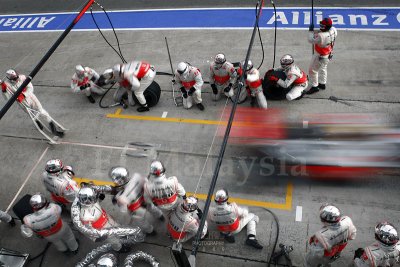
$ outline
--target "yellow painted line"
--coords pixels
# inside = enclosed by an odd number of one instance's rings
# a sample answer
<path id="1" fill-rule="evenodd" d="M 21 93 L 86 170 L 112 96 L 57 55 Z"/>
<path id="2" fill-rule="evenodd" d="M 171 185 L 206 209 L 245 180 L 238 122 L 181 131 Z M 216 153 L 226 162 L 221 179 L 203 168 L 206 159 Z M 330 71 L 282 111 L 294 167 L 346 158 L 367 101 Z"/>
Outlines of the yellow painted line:
<path id="1" fill-rule="evenodd" d="M 230 197 L 230 201 L 239 204 L 247 206 L 252 206 L 259 207 L 276 209 L 292 211 L 292 207 L 293 185 L 290 183 L 288 183 L 286 191 L 285 203 L 281 203 L 267 202 L 253 200 L 247 199 L 236 198 Z M 96 185 L 117 185 L 112 182 L 104 181 L 82 178 L 75 177 L 74 180 L 78 182 L 79 185 L 82 181 L 87 183 L 92 182 Z M 197 199 L 206 200 L 207 196 L 206 194 L 196 194 Z M 192 195 L 195 193 L 187 192 L 188 195 Z"/>

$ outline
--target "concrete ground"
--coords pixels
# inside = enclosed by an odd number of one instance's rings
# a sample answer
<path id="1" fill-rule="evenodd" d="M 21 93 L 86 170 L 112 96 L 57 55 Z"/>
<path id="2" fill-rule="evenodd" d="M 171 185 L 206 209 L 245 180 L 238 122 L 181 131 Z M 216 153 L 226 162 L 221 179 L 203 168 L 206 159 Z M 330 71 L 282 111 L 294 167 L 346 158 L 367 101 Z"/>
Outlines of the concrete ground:
<path id="1" fill-rule="evenodd" d="M 59 145 L 48 145 L 34 128 L 27 115 L 15 104 L 1 121 L 0 131 L 2 188 L 0 198 L 0 209 L 4 210 L 26 193 L 45 192 L 40 179 L 46 160 L 60 157 L 65 163 L 73 166 L 77 177 L 106 181 L 110 167 L 123 164 L 132 172 L 147 173 L 151 160 L 156 157 L 164 161 L 169 175 L 176 175 L 187 191 L 207 194 L 221 141 L 220 137 L 213 140 L 217 125 L 116 118 L 109 118 L 118 108 L 102 109 L 88 102 L 83 95 L 73 95 L 68 88 L 75 64 L 88 65 L 100 72 L 120 61 L 97 32 L 71 32 L 34 79 L 35 93 L 49 113 L 69 129 Z M 211 225 L 209 238 L 199 250 L 196 266 L 210 266 L 218 262 L 218 266 L 265 266 L 271 253 L 276 234 L 276 226 L 272 216 L 261 206 L 271 208 L 278 217 L 280 225 L 279 242 L 295 247 L 291 255 L 294 266 L 301 266 L 308 237 L 321 227 L 317 214 L 320 203 L 329 202 L 337 204 L 343 212 L 351 217 L 358 230 L 357 239 L 349 244 L 339 261 L 334 266 L 344 266 L 351 261 L 355 249 L 365 246 L 373 241 L 373 228 L 378 221 L 388 220 L 400 228 L 399 185 L 396 172 L 369 179 L 350 181 L 319 181 L 288 177 L 278 170 L 271 176 L 264 176 L 260 165 L 263 158 L 253 151 L 228 145 L 216 188 L 226 187 L 234 198 L 257 201 L 260 205 L 248 208 L 260 217 L 257 237 L 266 246 L 259 252 L 244 245 L 245 233 L 240 233 L 235 244 L 223 243 Z M 380 112 L 389 120 L 398 120 L 400 115 L 397 76 L 399 61 L 394 55 L 400 50 L 400 39 L 391 32 L 339 31 L 339 37 L 335 47 L 335 56 L 329 67 L 328 89 L 291 103 L 284 101 L 269 101 L 269 107 L 285 109 L 294 115 L 309 113 Z M 120 31 L 118 35 L 125 59 L 145 59 L 155 65 L 158 71 L 170 72 L 164 37 L 168 38 L 174 65 L 184 60 L 200 68 L 204 77 L 208 81 L 208 63 L 216 53 L 223 51 L 231 61 L 243 60 L 252 32 L 248 30 L 206 30 L 182 31 Z M 10 66 L 27 74 L 61 33 L 19 33 L 1 35 L 0 52 L 0 72 L 4 73 Z M 171 94 L 170 77 L 159 75 L 156 79 L 161 86 L 162 94 L 159 104 L 143 116 L 161 117 L 167 111 L 167 118 L 178 118 L 208 120 L 219 120 L 225 101 L 211 102 L 210 87 L 204 86 L 203 97 L 206 110 L 202 112 L 195 108 L 188 110 L 174 106 Z M 277 60 L 285 53 L 291 53 L 300 67 L 307 71 L 310 58 L 310 46 L 306 41 L 306 31 L 285 31 L 278 32 Z M 3 222 L 0 226 L 0 246 L 36 255 L 45 247 L 45 241 L 36 238 L 24 239 L 19 232 L 19 227 L 10 228 Z M 134 247 L 155 256 L 162 266 L 174 266 L 170 253 L 171 241 L 166 235 L 165 225 L 155 222 L 158 235 Z M 77 233 L 81 247 L 77 256 L 68 256 L 58 253 L 52 245 L 44 260 L 44 266 L 72 266 L 97 244 Z M 136 158 L 125 155 L 128 142 L 145 142 L 159 145 L 157 153 L 145 158 Z M 261 30 L 266 54 L 261 73 L 272 67 L 273 46 L 273 31 Z M 107 197 L 102 204 L 121 224 L 129 220 L 112 205 Z M 260 44 L 256 40 L 251 57 L 257 66 L 262 55 Z M 330 96 L 346 99 L 351 106 L 329 101 Z M 126 115 L 138 115 L 134 107 L 121 111 Z M 107 37 L 114 41 L 111 32 L 106 32 Z M 37 260 L 27 266 L 39 266 Z M 299 215 L 300 206 L 303 214 L 298 222 Z M 191 249 L 191 244 L 185 244 L 185 249 Z M 111 93 L 105 99 L 111 101 Z M 228 101 L 227 110 L 232 105 Z"/>

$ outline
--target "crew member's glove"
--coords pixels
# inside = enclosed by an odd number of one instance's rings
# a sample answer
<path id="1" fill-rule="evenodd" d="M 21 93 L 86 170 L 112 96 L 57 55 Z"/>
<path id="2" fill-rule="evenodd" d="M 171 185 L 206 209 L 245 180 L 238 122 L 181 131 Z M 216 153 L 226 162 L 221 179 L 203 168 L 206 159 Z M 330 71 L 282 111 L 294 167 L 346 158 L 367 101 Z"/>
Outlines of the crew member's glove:
<path id="1" fill-rule="evenodd" d="M 189 90 L 188 95 L 191 96 L 192 96 L 196 89 L 193 87 L 192 86 Z"/>
<path id="2" fill-rule="evenodd" d="M 183 197 L 182 195 L 182 199 L 185 200 L 187 198 L 186 193 Z"/>
<path id="3" fill-rule="evenodd" d="M 101 193 L 98 195 L 98 197 L 100 200 L 101 201 L 105 199 L 105 194 Z"/>
<path id="4" fill-rule="evenodd" d="M 314 31 L 314 25 L 312 24 L 310 24 L 309 29 L 309 31 Z"/>
<path id="5" fill-rule="evenodd" d="M 188 96 L 186 89 L 183 87 L 180 88 L 183 98 L 187 98 Z"/>
<path id="6" fill-rule="evenodd" d="M 363 248 L 359 248 L 355 251 L 354 255 L 354 259 L 357 258 L 361 258 L 362 254 L 363 256 L 364 250 Z"/>
<path id="7" fill-rule="evenodd" d="M 88 82 L 87 84 L 85 84 L 81 86 L 80 85 L 80 90 L 83 90 L 91 86 L 90 85 Z"/>
<path id="8" fill-rule="evenodd" d="M 228 88 L 227 86 L 224 90 L 224 92 L 228 93 L 231 89 L 232 87 L 232 83 L 229 83 Z"/>
<path id="9" fill-rule="evenodd" d="M 256 103 L 256 97 L 255 96 L 251 96 L 251 100 L 250 103 L 251 107 L 255 107 Z"/>
<path id="10" fill-rule="evenodd" d="M 92 77 L 90 80 L 90 81 L 95 82 L 96 82 L 96 78 L 97 77 L 93 76 Z"/>
<path id="11" fill-rule="evenodd" d="M 268 79 L 269 79 L 269 81 L 276 83 L 279 79 L 279 78 L 273 75 L 270 75 Z"/>
<path id="12" fill-rule="evenodd" d="M 215 84 L 211 84 L 211 89 L 212 87 L 213 94 L 218 94 L 218 90 Z"/>
<path id="13" fill-rule="evenodd" d="M 115 196 L 112 198 L 112 203 L 113 205 L 117 205 L 117 200 Z"/>
<path id="14" fill-rule="evenodd" d="M 14 218 L 12 218 L 10 222 L 8 224 L 12 227 L 14 227 L 16 224 Z"/>

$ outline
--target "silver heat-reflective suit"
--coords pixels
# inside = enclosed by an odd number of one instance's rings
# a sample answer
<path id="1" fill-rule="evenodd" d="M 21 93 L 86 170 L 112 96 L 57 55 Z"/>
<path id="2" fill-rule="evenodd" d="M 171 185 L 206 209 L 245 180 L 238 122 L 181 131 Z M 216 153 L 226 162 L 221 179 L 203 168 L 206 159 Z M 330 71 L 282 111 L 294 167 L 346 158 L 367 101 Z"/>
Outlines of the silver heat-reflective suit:
<path id="1" fill-rule="evenodd" d="M 99 75 L 96 71 L 88 67 L 84 67 L 84 73 L 83 78 L 79 77 L 75 72 L 72 77 L 70 86 L 73 93 L 83 93 L 87 96 L 89 96 L 93 93 L 95 93 L 101 95 L 105 93 L 105 90 L 98 86 L 96 83 L 100 76 Z M 86 85 L 90 85 L 90 86 L 82 90 L 80 88 L 81 86 L 85 86 Z"/>
<path id="2" fill-rule="evenodd" d="M 319 83 L 322 84 L 326 84 L 327 80 L 327 67 L 330 59 L 329 58 L 332 52 L 334 43 L 337 36 L 337 32 L 336 28 L 332 26 L 329 31 L 323 32 L 322 31 L 314 33 L 315 32 L 310 32 L 308 37 L 308 41 L 314 45 L 314 49 L 315 53 L 313 54 L 309 68 L 309 73 L 308 73 L 310 81 L 312 87 L 317 87 Z"/>
<path id="3" fill-rule="evenodd" d="M 167 227 L 170 237 L 176 241 L 185 242 L 192 238 L 196 235 L 199 228 L 200 223 L 200 219 L 198 216 L 197 211 L 189 212 L 183 209 L 182 205 L 179 205 L 174 211 L 170 213 L 170 215 L 168 219 L 168 223 Z M 207 221 L 203 228 L 201 237 L 203 239 L 207 232 Z"/>
<path id="4" fill-rule="evenodd" d="M 202 77 L 200 70 L 194 66 L 188 65 L 188 69 L 185 73 L 181 74 L 176 70 L 175 71 L 175 81 L 179 87 L 184 87 L 187 92 L 189 92 L 190 88 L 194 87 L 195 91 L 192 96 L 188 96 L 183 102 L 184 107 L 188 109 L 192 107 L 193 105 L 193 101 L 197 104 L 202 102 L 201 91 L 203 83 L 204 83 Z"/>
<path id="5" fill-rule="evenodd" d="M 49 123 L 52 121 L 50 117 L 48 112 L 44 109 L 42 105 L 34 93 L 34 89 L 31 81 L 23 90 L 21 94 L 18 96 L 16 101 L 20 103 L 24 103 L 28 107 L 38 112 L 40 116 L 44 117 L 47 122 Z M 19 78 L 15 81 L 11 80 L 6 80 L 1 84 L 2 90 L 5 95 L 7 99 L 11 98 L 12 94 L 14 94 L 20 86 L 25 81 L 26 77 L 25 75 L 19 74 Z"/>
<path id="6" fill-rule="evenodd" d="M 72 181 L 73 175 L 69 171 L 65 170 L 61 172 L 52 174 L 47 172 L 43 172 L 43 182 L 47 190 L 50 192 L 52 200 L 58 203 L 66 205 L 70 205 L 74 200 L 79 190 L 77 183 L 73 179 Z"/>
<path id="7" fill-rule="evenodd" d="M 149 63 L 145 61 L 131 61 L 122 65 L 119 71 L 113 69 L 113 80 L 119 83 L 119 87 L 114 94 L 114 101 L 119 102 L 122 100 L 123 95 L 127 92 L 128 94 L 128 101 L 131 106 L 135 105 L 132 94 L 133 92 L 141 105 L 146 105 L 146 100 L 144 96 L 144 92 L 153 81 L 156 74 L 155 67 Z"/>
<path id="8" fill-rule="evenodd" d="M 262 86 L 262 82 L 260 78 L 260 74 L 258 70 L 257 69 L 253 67 L 252 69 L 246 72 L 247 76 L 246 83 L 252 97 L 256 97 L 259 107 L 263 109 L 267 109 L 267 101 L 263 92 Z"/>
<path id="9" fill-rule="evenodd" d="M 339 257 L 341 252 L 347 245 L 349 240 L 354 240 L 356 236 L 356 228 L 353 224 L 352 220 L 348 216 L 343 216 L 337 224 L 324 226 L 321 230 L 317 231 L 309 240 L 308 249 L 305 260 L 305 266 L 309 267 L 326 266 L 330 266 L 330 263 L 334 262 Z"/>
<path id="10" fill-rule="evenodd" d="M 307 74 L 303 71 L 302 71 L 297 65 L 293 64 L 288 68 L 287 69 L 281 68 L 277 68 L 273 70 L 282 71 L 286 74 L 286 78 L 285 80 L 279 79 L 276 84 L 283 88 L 290 88 L 291 86 L 291 89 L 286 95 L 287 100 L 291 101 L 301 96 L 304 90 L 307 88 L 308 84 Z"/>
<path id="11" fill-rule="evenodd" d="M 57 250 L 62 251 L 67 251 L 68 248 L 71 251 L 76 251 L 78 248 L 78 244 L 70 227 L 61 218 L 61 207 L 53 203 L 49 203 L 49 205 L 35 212 L 24 217 L 23 221 L 24 225 L 20 228 L 23 228 L 22 233 L 24 236 L 29 237 L 33 232 L 42 237 L 56 246 Z"/>
<path id="12" fill-rule="evenodd" d="M 149 180 L 145 183 L 144 188 L 144 197 L 147 202 L 152 203 L 160 209 L 165 214 L 177 207 L 180 202 L 178 197 L 183 197 L 186 193 L 183 187 L 178 181 L 177 177 L 173 176 L 167 178 L 165 174 L 163 174 L 159 177 L 154 177 L 150 176 Z"/>
<path id="13" fill-rule="evenodd" d="M 155 218 L 159 218 L 163 215 L 160 209 L 155 206 L 152 202 L 144 203 L 144 185 L 147 179 L 138 173 L 134 173 L 128 183 L 123 186 L 123 190 L 118 193 L 115 197 L 116 200 L 121 212 L 129 212 L 132 218 L 132 224 L 133 224 L 143 229 L 146 233 L 150 233 L 153 231 L 153 227 L 146 215 L 148 210 Z"/>
<path id="14" fill-rule="evenodd" d="M 215 223 L 217 226 L 217 230 L 225 234 L 236 234 L 240 232 L 245 226 L 247 230 L 247 235 L 252 235 L 256 236 L 256 224 L 260 221 L 257 215 L 248 212 L 247 208 L 240 207 L 235 203 L 229 203 L 225 202 L 225 203 L 214 206 L 216 207 L 211 207 L 208 216 L 209 220 Z"/>
<path id="15" fill-rule="evenodd" d="M 216 101 L 220 99 L 222 93 L 223 93 L 228 97 L 232 97 L 233 95 L 233 88 L 230 88 L 229 92 L 224 92 L 224 89 L 228 87 L 230 83 L 233 84 L 235 83 L 237 77 L 237 73 L 232 63 L 226 61 L 226 62 L 223 63 L 221 67 L 219 67 L 220 65 L 214 62 L 213 61 L 210 65 L 210 84 L 215 84 L 218 90 L 218 94 L 212 94 L 214 100 Z"/>
<path id="16" fill-rule="evenodd" d="M 391 267 L 395 266 L 399 264 L 400 242 L 393 246 L 386 246 L 378 242 L 377 241 L 364 249 L 363 255 L 359 258 L 354 258 L 354 267 Z"/>

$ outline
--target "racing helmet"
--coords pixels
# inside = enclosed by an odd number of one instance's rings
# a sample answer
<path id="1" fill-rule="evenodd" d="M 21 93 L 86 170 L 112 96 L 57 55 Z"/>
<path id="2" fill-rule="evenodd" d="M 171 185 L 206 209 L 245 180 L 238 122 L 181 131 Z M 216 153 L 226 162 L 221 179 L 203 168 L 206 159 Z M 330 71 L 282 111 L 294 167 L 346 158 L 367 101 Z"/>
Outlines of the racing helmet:
<path id="1" fill-rule="evenodd" d="M 75 68 L 75 73 L 77 74 L 78 78 L 83 78 L 85 73 L 85 70 L 83 66 L 81 65 L 76 65 Z"/>
<path id="2" fill-rule="evenodd" d="M 248 71 L 252 69 L 253 68 L 253 64 L 251 60 L 248 60 L 246 71 Z M 242 68 L 244 68 L 245 62 L 244 60 L 241 64 Z"/>
<path id="3" fill-rule="evenodd" d="M 19 78 L 19 74 L 14 69 L 10 69 L 6 71 L 6 78 L 11 81 L 15 81 Z"/>
<path id="4" fill-rule="evenodd" d="M 188 64 L 184 62 L 181 62 L 178 64 L 177 71 L 180 75 L 183 75 L 187 73 L 188 69 Z"/>
<path id="5" fill-rule="evenodd" d="M 225 55 L 221 53 L 220 53 L 216 55 L 214 59 L 214 61 L 217 65 L 221 65 L 225 63 L 226 61 Z"/>
<path id="6" fill-rule="evenodd" d="M 320 30 L 324 32 L 329 31 L 332 26 L 332 19 L 330 18 L 325 18 L 321 21 L 320 22 Z"/>
<path id="7" fill-rule="evenodd" d="M 30 200 L 30 204 L 33 210 L 36 211 L 37 211 L 47 206 L 48 206 L 49 202 L 48 201 L 44 195 L 40 193 L 37 193 L 31 197 Z"/>
<path id="8" fill-rule="evenodd" d="M 129 179 L 129 173 L 127 169 L 123 167 L 112 167 L 110 171 L 110 177 L 113 182 L 120 186 L 125 184 L 128 183 Z"/>
<path id="9" fill-rule="evenodd" d="M 162 176 L 165 172 L 165 168 L 161 161 L 154 161 L 151 163 L 150 170 L 150 175 L 156 178 Z"/>
<path id="10" fill-rule="evenodd" d="M 84 206 L 90 206 L 96 203 L 97 203 L 98 198 L 97 194 L 92 187 L 82 187 L 78 192 L 78 199 L 80 204 Z"/>
<path id="11" fill-rule="evenodd" d="M 218 190 L 215 194 L 215 196 L 214 201 L 218 204 L 222 204 L 227 202 L 229 198 L 228 191 L 225 189 L 222 189 Z"/>
<path id="12" fill-rule="evenodd" d="M 294 59 L 293 58 L 290 54 L 287 54 L 283 56 L 280 60 L 281 67 L 286 70 L 287 69 L 294 63 Z"/>
<path id="13" fill-rule="evenodd" d="M 399 240 L 399 238 L 397 230 L 392 224 L 385 221 L 386 222 L 381 222 L 375 226 L 375 239 L 382 244 L 386 246 L 392 246 L 396 244 Z"/>
<path id="14" fill-rule="evenodd" d="M 62 171 L 63 171 L 64 167 L 62 161 L 59 159 L 52 159 L 48 161 L 47 162 L 45 168 L 46 172 L 51 174 L 58 173 Z"/>
<path id="15" fill-rule="evenodd" d="M 102 76 L 105 80 L 109 80 L 113 78 L 114 74 L 113 76 L 113 69 L 107 69 L 103 72 Z"/>
<path id="16" fill-rule="evenodd" d="M 182 206 L 183 210 L 187 212 L 192 212 L 197 210 L 198 208 L 198 199 L 193 196 L 189 196 L 183 201 Z"/>
<path id="17" fill-rule="evenodd" d="M 323 204 L 320 208 L 320 218 L 322 222 L 329 224 L 335 224 L 339 222 L 341 218 L 341 213 L 339 209 L 335 206 L 333 204 L 327 203 L 325 204 Z"/>

